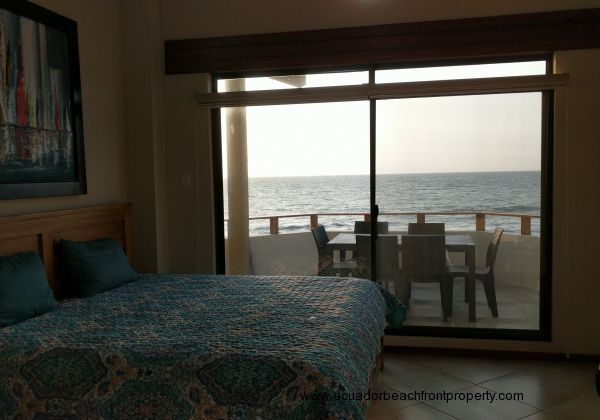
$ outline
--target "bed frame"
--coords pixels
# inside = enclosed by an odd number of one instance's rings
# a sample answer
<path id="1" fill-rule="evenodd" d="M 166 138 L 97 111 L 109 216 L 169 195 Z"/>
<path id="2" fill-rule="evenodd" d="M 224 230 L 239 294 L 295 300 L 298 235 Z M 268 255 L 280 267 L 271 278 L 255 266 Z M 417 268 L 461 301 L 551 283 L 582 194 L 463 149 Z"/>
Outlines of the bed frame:
<path id="1" fill-rule="evenodd" d="M 0 217 L 0 256 L 9 255 L 22 252 L 37 252 L 43 261 L 48 281 L 57 298 L 64 297 L 61 279 L 55 270 L 56 252 L 56 244 L 62 239 L 85 241 L 105 237 L 111 237 L 121 244 L 131 263 L 132 260 L 132 229 L 130 204 L 113 204 L 99 206 L 15 216 Z"/>

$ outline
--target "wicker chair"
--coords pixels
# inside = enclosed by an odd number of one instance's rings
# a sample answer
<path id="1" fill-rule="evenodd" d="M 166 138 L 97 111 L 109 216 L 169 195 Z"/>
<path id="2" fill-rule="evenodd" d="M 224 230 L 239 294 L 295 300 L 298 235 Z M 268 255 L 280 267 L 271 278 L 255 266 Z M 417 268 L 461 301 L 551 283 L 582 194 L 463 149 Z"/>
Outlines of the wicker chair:
<path id="1" fill-rule="evenodd" d="M 408 228 L 408 234 L 415 235 L 445 235 L 445 223 L 409 223 Z"/>
<path id="2" fill-rule="evenodd" d="M 486 261 L 486 265 L 483 267 L 479 266 L 475 268 L 475 278 L 481 280 L 483 283 L 488 305 L 494 318 L 498 318 L 498 311 L 495 288 L 494 275 L 494 267 L 501 238 L 503 233 L 503 229 L 497 227 L 494 232 L 487 250 Z M 469 273 L 468 266 L 462 265 L 449 265 L 448 270 L 449 274 L 452 279 L 456 277 L 463 277 L 466 279 Z M 466 280 L 465 283 L 465 301 L 467 300 L 466 285 Z"/>
<path id="3" fill-rule="evenodd" d="M 402 235 L 402 268 L 401 270 L 405 289 L 402 292 L 403 296 L 399 296 L 406 306 L 409 302 L 411 294 L 410 287 L 413 282 L 425 283 L 438 282 L 440 286 L 441 302 L 444 322 L 452 315 L 452 279 L 448 276 L 445 253 L 445 235 Z"/>
<path id="4" fill-rule="evenodd" d="M 338 275 L 343 276 L 351 276 L 356 268 L 356 261 L 341 261 L 334 264 L 333 255 L 333 251 L 326 245 L 329 241 L 329 237 L 324 226 L 319 225 L 311 230 L 318 252 L 318 276 L 334 276 Z"/>
<path id="5" fill-rule="evenodd" d="M 445 223 L 409 223 L 408 228 L 408 234 L 415 235 L 445 235 Z M 451 262 L 450 257 L 446 249 L 445 253 L 446 259 L 446 264 L 450 266 Z"/>
<path id="6" fill-rule="evenodd" d="M 377 240 L 377 257 L 376 261 L 377 281 L 383 288 L 397 295 L 400 291 L 401 283 L 400 267 L 398 249 L 398 237 L 394 235 L 392 236 L 380 236 Z M 356 257 L 357 267 L 355 273 L 355 277 L 371 279 L 371 235 L 356 235 Z"/>
<path id="7" fill-rule="evenodd" d="M 355 221 L 354 229 L 354 233 L 361 234 L 371 234 L 371 222 L 361 221 Z M 387 234 L 389 231 L 389 222 L 377 222 L 377 230 L 378 234 Z"/>

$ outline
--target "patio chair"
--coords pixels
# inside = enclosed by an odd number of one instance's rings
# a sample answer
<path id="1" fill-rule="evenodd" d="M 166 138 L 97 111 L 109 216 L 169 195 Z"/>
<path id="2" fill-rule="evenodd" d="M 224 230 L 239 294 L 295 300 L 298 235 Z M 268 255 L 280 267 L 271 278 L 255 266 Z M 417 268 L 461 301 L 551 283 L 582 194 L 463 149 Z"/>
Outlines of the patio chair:
<path id="1" fill-rule="evenodd" d="M 445 235 L 445 223 L 409 223 L 408 228 L 408 234 L 427 235 Z"/>
<path id="2" fill-rule="evenodd" d="M 483 267 L 479 266 L 475 267 L 475 278 L 481 280 L 483 284 L 487 302 L 494 318 L 498 318 L 498 311 L 495 288 L 494 273 L 494 268 L 496 257 L 503 232 L 503 229 L 497 227 L 494 231 L 493 235 L 488 247 L 486 257 L 486 265 Z M 465 278 L 465 301 L 467 301 L 466 280 L 469 270 L 467 265 L 449 265 L 448 270 L 453 283 L 454 277 L 461 277 Z"/>
<path id="3" fill-rule="evenodd" d="M 371 279 L 371 239 L 370 234 L 360 234 L 356 236 L 356 247 L 354 255 L 357 265 L 354 273 L 354 277 L 369 279 Z"/>
<path id="4" fill-rule="evenodd" d="M 371 222 L 361 221 L 355 221 L 354 229 L 354 233 L 361 234 L 371 234 Z M 380 234 L 387 234 L 389 231 L 389 222 L 377 222 L 377 232 Z"/>
<path id="5" fill-rule="evenodd" d="M 329 241 L 329 237 L 324 226 L 323 225 L 319 225 L 311 230 L 318 251 L 318 276 L 334 276 L 338 275 L 343 276 L 351 276 L 356 267 L 356 261 L 341 261 L 334 264 L 333 255 L 333 251 L 326 245 Z"/>
<path id="6" fill-rule="evenodd" d="M 377 282 L 385 289 L 397 295 L 400 293 L 401 285 L 400 264 L 398 250 L 398 237 L 394 235 L 392 236 L 380 236 L 377 240 L 377 258 L 376 262 L 377 278 Z M 371 235 L 356 235 L 356 258 L 357 266 L 355 272 L 355 277 L 371 279 Z"/>
<path id="7" fill-rule="evenodd" d="M 441 303 L 444 322 L 452 315 L 452 297 L 453 293 L 451 281 L 452 279 L 448 276 L 445 253 L 445 235 L 402 235 L 402 265 L 401 272 L 405 286 L 404 295 L 399 298 L 408 305 L 411 295 L 411 283 L 415 282 L 422 283 L 431 283 L 436 282 L 440 284 Z"/>
<path id="8" fill-rule="evenodd" d="M 445 223 L 409 223 L 408 228 L 408 234 L 423 235 L 445 235 Z M 446 264 L 449 265 L 451 264 L 450 256 L 447 250 L 445 251 L 446 259 Z"/>

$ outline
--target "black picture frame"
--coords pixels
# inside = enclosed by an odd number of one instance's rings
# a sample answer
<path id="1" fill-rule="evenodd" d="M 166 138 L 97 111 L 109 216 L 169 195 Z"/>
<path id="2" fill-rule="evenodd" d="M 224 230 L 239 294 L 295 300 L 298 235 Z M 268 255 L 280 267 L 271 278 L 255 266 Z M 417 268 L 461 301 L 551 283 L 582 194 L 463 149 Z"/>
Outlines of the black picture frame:
<path id="1" fill-rule="evenodd" d="M 85 164 L 77 22 L 24 0 L 0 0 L 0 200 L 36 197 L 78 195 L 87 194 Z"/>

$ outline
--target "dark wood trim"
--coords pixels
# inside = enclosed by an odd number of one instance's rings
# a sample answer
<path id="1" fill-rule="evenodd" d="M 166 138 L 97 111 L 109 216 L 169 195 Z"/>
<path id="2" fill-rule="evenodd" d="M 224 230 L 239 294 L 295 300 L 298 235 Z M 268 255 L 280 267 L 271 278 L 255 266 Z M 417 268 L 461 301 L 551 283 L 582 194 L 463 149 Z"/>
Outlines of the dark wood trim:
<path id="1" fill-rule="evenodd" d="M 361 27 L 198 39 L 165 41 L 166 74 L 173 74 L 206 72 L 211 73 L 236 72 L 248 72 L 283 69 L 309 69 L 378 64 L 397 64 L 409 62 L 543 54 L 564 50 L 600 47 L 600 8 L 439 21 L 421 22 Z"/>
<path id="2" fill-rule="evenodd" d="M 399 328 L 386 328 L 385 335 L 433 337 L 450 338 L 507 340 L 528 341 L 550 341 L 548 334 L 545 330 L 539 329 L 535 330 L 492 328 L 464 327 L 426 326 L 418 326 L 403 326 Z"/>
<path id="3" fill-rule="evenodd" d="M 419 346 L 403 346 L 385 345 L 385 351 L 388 355 L 392 353 L 417 354 L 421 355 L 425 354 L 447 356 L 478 357 L 512 358 L 551 360 L 565 360 L 589 362 L 594 362 L 596 363 L 600 361 L 600 355 L 588 354 L 572 354 L 544 352 L 483 349 L 465 348 L 425 347 Z"/>
<path id="4" fill-rule="evenodd" d="M 545 336 L 548 341 L 552 341 L 552 305 L 553 267 L 553 216 L 554 196 L 553 192 L 554 186 L 554 138 L 555 110 L 554 105 L 555 91 L 549 90 L 542 92 L 542 128 L 541 179 L 541 209 L 540 232 L 540 293 L 539 310 L 540 330 Z M 547 68 L 550 72 L 550 62 Z"/>
<path id="5" fill-rule="evenodd" d="M 213 178 L 214 200 L 214 215 L 215 237 L 215 274 L 226 274 L 225 233 L 224 208 L 223 176 L 222 161 L 222 152 L 221 148 L 222 140 L 220 130 L 212 130 L 213 160 Z M 213 127 L 221 121 L 221 110 L 217 108 L 211 110 L 211 123 Z"/>
<path id="6" fill-rule="evenodd" d="M 212 152 L 213 183 L 214 199 L 213 203 L 214 213 L 215 239 L 215 274 L 226 274 L 225 233 L 224 210 L 224 198 L 222 152 L 221 119 L 221 108 L 214 108 L 210 110 L 211 114 L 211 130 Z M 218 81 L 214 76 L 211 81 L 211 90 L 216 93 Z"/>
<path id="7" fill-rule="evenodd" d="M 377 183 L 377 153 L 377 100 L 372 98 L 369 101 L 369 130 L 370 152 L 370 177 L 369 181 L 370 197 L 370 219 L 371 227 L 370 256 L 377 256 L 378 221 L 379 213 L 379 209 L 377 203 L 377 193 L 376 189 Z M 377 283 L 378 279 L 377 258 L 370 258 L 371 262 L 370 266 L 371 280 Z M 369 71 L 369 84 L 375 84 L 375 71 L 373 67 Z"/>

